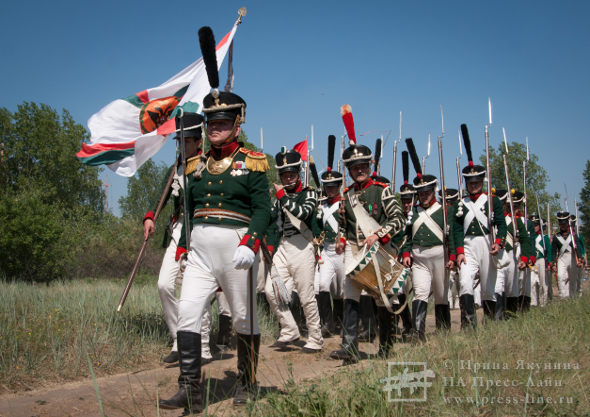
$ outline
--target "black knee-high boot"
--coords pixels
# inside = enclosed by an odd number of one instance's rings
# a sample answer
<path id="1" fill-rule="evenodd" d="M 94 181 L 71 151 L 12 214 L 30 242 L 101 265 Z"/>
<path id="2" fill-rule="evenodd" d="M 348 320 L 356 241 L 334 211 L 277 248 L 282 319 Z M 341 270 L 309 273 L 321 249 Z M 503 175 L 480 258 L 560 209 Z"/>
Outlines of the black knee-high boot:
<path id="1" fill-rule="evenodd" d="M 335 331 L 336 334 L 340 334 L 342 330 L 343 326 L 344 314 L 344 300 L 340 298 L 341 299 L 333 299 L 333 305 L 334 303 L 333 309 L 334 313 Z"/>
<path id="2" fill-rule="evenodd" d="M 237 333 L 238 372 L 238 380 L 233 402 L 236 405 L 246 404 L 250 400 L 254 400 L 257 395 L 258 388 L 255 377 L 256 373 L 260 344 L 260 334 L 254 336 Z M 252 353 L 252 344 L 251 337 L 253 337 L 253 356 Z"/>
<path id="3" fill-rule="evenodd" d="M 344 299 L 344 312 L 343 335 L 341 349 L 330 352 L 330 358 L 347 361 L 357 361 L 359 356 L 358 347 L 358 324 L 360 307 L 359 306 L 359 302 L 351 299 Z"/>
<path id="4" fill-rule="evenodd" d="M 159 408 L 168 409 L 186 408 L 193 413 L 198 413 L 202 411 L 202 401 L 200 385 L 201 371 L 201 335 L 197 333 L 181 331 L 177 332 L 177 341 L 178 345 L 180 373 L 178 380 L 179 386 L 179 390 L 174 396 L 167 400 L 159 400 Z"/>
<path id="5" fill-rule="evenodd" d="M 475 309 L 474 296 L 469 294 L 465 294 L 460 297 L 461 315 L 461 329 L 471 328 L 476 329 L 477 327 L 477 322 L 476 313 Z"/>
<path id="6" fill-rule="evenodd" d="M 412 315 L 414 320 L 414 324 L 412 332 L 412 337 L 413 341 L 418 341 L 425 342 L 425 325 L 427 310 L 427 302 L 419 300 L 413 300 L 412 305 Z"/>
<path id="7" fill-rule="evenodd" d="M 411 333 L 413 325 L 412 324 L 412 320 L 409 303 L 404 307 L 404 308 L 399 314 L 404 328 L 402 334 L 402 338 L 407 337 Z M 407 296 L 404 294 L 398 294 L 398 299 L 401 307 L 406 302 Z"/>
<path id="8" fill-rule="evenodd" d="M 484 319 L 488 319 L 492 321 L 495 321 L 496 306 L 497 302 L 496 301 L 488 300 L 484 300 L 482 301 L 483 305 Z"/>
<path id="9" fill-rule="evenodd" d="M 435 305 L 435 321 L 437 329 L 448 330 L 451 328 L 450 310 L 450 306 L 447 304 L 443 304 L 441 305 Z"/>
<path id="10" fill-rule="evenodd" d="M 358 336 L 359 342 L 371 342 L 375 339 L 377 323 L 375 311 L 376 309 L 376 305 L 373 297 L 361 295 L 360 300 L 360 319 L 361 323 Z"/>
<path id="11" fill-rule="evenodd" d="M 379 349 L 378 354 L 383 357 L 387 357 L 393 348 L 393 344 L 395 343 L 395 326 L 396 316 L 392 313 L 388 311 L 386 307 L 378 307 L 379 329 Z"/>
<path id="12" fill-rule="evenodd" d="M 223 314 L 218 315 L 218 321 L 219 325 L 216 344 L 222 349 L 229 347 L 231 340 L 232 321 L 231 317 Z"/>
<path id="13" fill-rule="evenodd" d="M 327 337 L 332 336 L 335 332 L 334 316 L 333 313 L 330 293 L 326 291 L 320 291 L 317 297 L 321 324 L 322 336 Z"/>
<path id="14" fill-rule="evenodd" d="M 495 320 L 499 321 L 504 319 L 505 305 L 505 300 L 504 293 L 496 293 L 496 299 Z"/>

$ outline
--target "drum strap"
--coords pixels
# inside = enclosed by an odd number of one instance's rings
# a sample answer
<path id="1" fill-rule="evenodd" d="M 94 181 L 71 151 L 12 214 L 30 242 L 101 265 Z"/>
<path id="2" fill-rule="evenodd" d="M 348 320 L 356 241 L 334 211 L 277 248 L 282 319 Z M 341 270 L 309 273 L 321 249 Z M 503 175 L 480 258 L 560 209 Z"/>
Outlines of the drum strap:
<path id="1" fill-rule="evenodd" d="M 380 295 L 383 302 L 385 306 L 389 312 L 394 313 L 394 311 L 388 298 L 384 291 L 384 289 L 381 276 L 381 272 L 377 255 L 377 251 L 373 251 L 372 258 L 374 264 L 374 268 L 379 288 Z M 374 245 L 380 245 L 376 241 Z"/>
<path id="2" fill-rule="evenodd" d="M 347 193 L 347 197 L 354 213 L 356 219 L 356 223 L 365 237 L 365 238 L 375 233 L 381 229 L 381 225 L 372 217 L 370 215 L 359 201 L 354 191 L 354 187 Z"/>

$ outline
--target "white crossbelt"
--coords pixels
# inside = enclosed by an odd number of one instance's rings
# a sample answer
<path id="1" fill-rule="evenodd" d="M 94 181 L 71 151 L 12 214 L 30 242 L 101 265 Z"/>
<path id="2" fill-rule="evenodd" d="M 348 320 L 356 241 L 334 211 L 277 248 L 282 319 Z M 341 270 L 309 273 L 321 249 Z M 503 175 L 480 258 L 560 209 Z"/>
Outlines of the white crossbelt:
<path id="1" fill-rule="evenodd" d="M 412 238 L 418 232 L 419 228 L 423 225 L 434 233 L 435 236 L 443 243 L 443 231 L 440 225 L 431 218 L 432 214 L 442 206 L 437 202 L 427 209 L 426 210 L 421 207 L 418 208 L 418 217 L 414 223 L 412 227 Z"/>
<path id="2" fill-rule="evenodd" d="M 463 225 L 464 227 L 464 234 L 466 234 L 474 218 L 479 222 L 482 227 L 487 227 L 488 220 L 486 214 L 481 210 L 484 208 L 488 198 L 486 194 L 482 194 L 475 203 L 468 197 L 463 198 L 463 204 L 467 207 L 468 211 L 465 216 Z"/>
<path id="3" fill-rule="evenodd" d="M 573 235 L 569 234 L 567 239 L 563 239 L 563 237 L 559 235 L 556 236 L 561 245 L 559 256 L 560 257 L 564 255 L 569 249 L 571 241 L 572 236 Z"/>
<path id="4" fill-rule="evenodd" d="M 538 234 L 535 240 L 535 246 L 538 252 L 544 256 L 545 256 L 545 252 L 541 242 L 542 242 L 543 238 L 543 236 Z"/>
<path id="5" fill-rule="evenodd" d="M 322 209 L 323 214 L 323 218 L 324 228 L 328 224 L 333 231 L 337 233 L 339 229 L 338 227 L 338 223 L 334 215 L 334 214 L 339 208 L 341 202 L 337 202 L 328 207 L 327 203 Z"/>
<path id="6" fill-rule="evenodd" d="M 510 232 L 508 226 L 510 226 L 512 223 L 512 218 L 509 216 L 505 216 L 505 219 L 507 227 L 506 240 L 505 238 L 506 243 L 514 248 L 514 236 Z"/>

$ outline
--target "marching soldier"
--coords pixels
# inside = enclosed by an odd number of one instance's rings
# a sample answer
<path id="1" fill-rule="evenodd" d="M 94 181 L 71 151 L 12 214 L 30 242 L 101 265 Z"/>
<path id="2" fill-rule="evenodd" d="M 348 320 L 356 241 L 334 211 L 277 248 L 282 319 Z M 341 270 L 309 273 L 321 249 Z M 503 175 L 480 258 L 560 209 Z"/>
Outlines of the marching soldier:
<path id="1" fill-rule="evenodd" d="M 577 268 L 583 266 L 583 262 L 580 258 L 576 250 L 580 244 L 579 238 L 571 233 L 572 229 L 570 222 L 570 213 L 562 211 L 556 214 L 560 231 L 554 235 L 552 242 L 552 248 L 553 272 L 557 272 L 559 294 L 561 298 L 574 297 L 576 289 L 575 284 L 577 276 Z"/>
<path id="2" fill-rule="evenodd" d="M 468 195 L 458 202 L 456 206 L 453 226 L 457 257 L 456 261 L 460 276 L 460 293 L 461 317 L 462 329 L 471 325 L 474 329 L 477 323 L 475 311 L 474 294 L 474 279 L 479 270 L 481 296 L 484 306 L 484 314 L 493 319 L 495 311 L 495 288 L 497 272 L 496 259 L 506 235 L 506 226 L 501 201 L 496 197 L 483 193 L 483 182 L 486 171 L 483 166 L 474 165 L 471 150 L 471 146 L 466 126 L 462 125 L 463 137 L 468 158 L 468 164 L 462 171 L 465 181 Z M 492 225 L 497 227 L 495 241 L 490 243 L 490 232 L 488 224 L 488 198 L 492 199 L 493 214 Z"/>
<path id="3" fill-rule="evenodd" d="M 458 274 L 456 268 L 452 268 L 449 273 L 448 305 L 453 310 L 459 293 L 459 283 Z M 449 220 L 453 220 L 455 204 L 459 201 L 459 192 L 457 189 L 447 188 L 445 190 L 447 206 L 447 215 Z M 452 229 L 453 222 L 449 221 L 448 224 L 449 229 L 448 233 L 449 245 L 449 259 L 454 263 L 456 259 L 454 240 L 454 233 Z M 439 190 L 439 197 L 442 198 L 442 190 Z M 455 288 L 455 294 L 453 294 L 453 285 Z"/>
<path id="4" fill-rule="evenodd" d="M 413 215 L 406 230 L 406 241 L 402 249 L 403 263 L 405 267 L 412 269 L 412 283 L 414 290 L 414 299 L 412 303 L 413 330 L 415 339 L 425 342 L 425 327 L 428 299 L 432 288 L 434 294 L 436 327 L 440 329 L 450 329 L 450 309 L 448 303 L 448 276 L 445 270 L 447 266 L 444 256 L 444 235 L 443 210 L 441 205 L 436 199 L 435 189 L 439 183 L 435 176 L 422 173 L 419 160 L 412 139 L 406 139 L 408 150 L 417 174 L 413 182 L 420 203 L 418 208 L 413 209 Z"/>
<path id="5" fill-rule="evenodd" d="M 545 272 L 550 268 L 551 262 L 551 243 L 549 238 L 542 229 L 541 224 L 541 219 L 538 214 L 532 214 L 531 219 L 534 224 L 534 236 L 535 256 L 536 260 L 534 268 L 531 272 L 532 295 L 531 306 L 545 306 L 548 299 L 548 288 L 552 285 L 551 280 L 551 273 Z M 545 221 L 542 226 L 546 226 Z"/>
<path id="6" fill-rule="evenodd" d="M 336 244 L 339 227 L 339 217 L 338 212 L 341 203 L 340 190 L 343 184 L 343 174 L 333 169 L 334 155 L 336 137 L 330 134 L 328 142 L 328 167 L 321 177 L 322 186 L 326 197 L 317 209 L 320 228 L 324 234 L 321 256 L 323 262 L 319 272 L 318 305 L 322 327 L 322 336 L 328 336 L 336 334 L 336 324 L 331 302 L 331 288 L 343 289 L 345 274 L 344 255 L 336 253 Z M 333 294 L 334 299 L 341 299 L 341 294 Z"/>
<path id="7" fill-rule="evenodd" d="M 372 158 L 371 150 L 363 145 L 357 145 L 350 106 L 343 106 L 341 111 L 351 145 L 343 152 L 343 161 L 354 183 L 344 191 L 347 195 L 341 215 L 345 218 L 340 227 L 340 238 L 336 245 L 336 252 L 344 254 L 347 265 L 354 262 L 354 257 L 364 246 L 371 247 L 377 242 L 384 245 L 388 244 L 393 236 L 400 232 L 404 226 L 403 215 L 390 187 L 382 183 L 374 182 L 370 177 L 370 162 Z M 362 287 L 347 274 L 344 283 L 344 314 L 343 337 L 341 349 L 331 352 L 330 358 L 348 361 L 356 361 L 359 355 L 357 333 L 359 313 L 359 301 Z M 384 340 L 380 340 L 380 353 L 387 356 L 395 338 L 392 313 L 388 313 L 388 319 L 384 320 L 386 315 L 380 311 L 379 317 L 383 332 Z"/>
<path id="8" fill-rule="evenodd" d="M 270 247 L 275 248 L 274 263 L 278 275 L 289 292 L 296 289 L 304 313 L 308 331 L 307 342 L 301 350 L 305 353 L 316 353 L 321 351 L 323 344 L 317 303 L 314 292 L 314 281 L 316 264 L 312 221 L 318 204 L 316 191 L 310 187 L 304 187 L 300 178 L 300 173 L 302 162 L 300 154 L 294 150 L 287 151 L 285 147 L 275 157 L 281 185 L 275 184 L 276 201 L 272 209 L 270 225 L 267 234 L 267 242 Z M 280 335 L 273 347 L 283 348 L 299 339 L 300 335 L 297 324 L 290 309 L 279 309 L 277 297 L 274 292 L 272 280 L 267 280 L 265 291 L 272 310 L 279 320 L 281 327 Z"/>
<path id="9" fill-rule="evenodd" d="M 177 362 L 179 358 L 176 338 L 178 315 L 178 303 L 176 293 L 176 282 L 180 272 L 179 266 L 175 259 L 176 251 L 181 232 L 183 217 L 183 201 L 182 194 L 183 190 L 182 163 L 176 163 L 170 170 L 176 170 L 172 184 L 166 192 L 165 205 L 171 197 L 174 205 L 172 214 L 165 232 L 163 246 L 167 248 L 160 269 L 158 281 L 158 291 L 162 305 L 164 317 L 173 343 L 170 353 L 162 360 L 166 363 L 172 363 Z M 202 126 L 204 119 L 200 114 L 187 112 L 183 114 L 187 175 L 192 174 L 201 160 Z M 144 235 L 145 240 L 155 232 L 154 211 L 148 211 L 143 219 Z M 211 354 L 204 343 L 202 355 L 206 358 Z M 176 118 L 176 130 L 180 131 L 180 119 Z M 179 140 L 181 135 L 177 134 L 175 139 Z"/>
<path id="10" fill-rule="evenodd" d="M 571 225 L 572 229 L 576 235 L 579 242 L 578 247 L 578 259 L 579 261 L 576 266 L 577 274 L 575 285 L 574 293 L 580 296 L 582 291 L 581 287 L 583 279 L 584 272 L 584 268 L 586 264 L 586 258 L 584 241 L 582 235 L 578 233 L 576 225 L 577 220 L 575 214 L 570 214 L 571 221 Z"/>
<path id="11" fill-rule="evenodd" d="M 185 237 L 184 225 L 177 251 L 177 258 L 186 257 L 186 267 L 180 299 L 177 336 L 180 361 L 179 390 L 172 398 L 160 401 L 160 408 L 187 408 L 191 411 L 199 411 L 203 406 L 200 385 L 201 368 L 200 353 L 201 337 L 199 333 L 201 317 L 212 294 L 220 288 L 225 292 L 232 314 L 233 326 L 237 333 L 238 379 L 233 404 L 242 404 L 256 395 L 255 375 L 260 342 L 260 334 L 257 323 L 254 295 L 256 272 L 249 270 L 255 261 L 262 237 L 266 230 L 270 213 L 270 203 L 266 173 L 269 168 L 266 156 L 246 149 L 237 139 L 241 131 L 241 125 L 245 120 L 246 102 L 234 93 L 216 90 L 219 84 L 216 62 L 205 59 L 210 84 L 213 89 L 203 100 L 207 124 L 207 138 L 211 147 L 202 170 L 195 171 L 188 179 L 188 211 L 192 228 L 188 246 Z M 206 27 L 198 30 L 204 57 L 215 57 L 215 42 L 211 28 Z"/>
<path id="12" fill-rule="evenodd" d="M 520 211 L 520 205 L 524 198 L 524 194 L 513 190 L 511 198 L 506 190 L 497 190 L 496 195 L 503 204 L 505 222 L 507 227 L 504 249 L 507 265 L 498 269 L 497 279 L 495 288 L 496 296 L 496 319 L 501 319 L 508 316 L 508 314 L 515 315 L 522 304 L 521 291 L 527 280 L 529 288 L 528 294 L 530 295 L 530 281 L 525 279 L 526 270 L 530 252 L 528 232 Z M 510 207 L 510 197 L 512 201 L 514 213 L 513 219 Z"/>

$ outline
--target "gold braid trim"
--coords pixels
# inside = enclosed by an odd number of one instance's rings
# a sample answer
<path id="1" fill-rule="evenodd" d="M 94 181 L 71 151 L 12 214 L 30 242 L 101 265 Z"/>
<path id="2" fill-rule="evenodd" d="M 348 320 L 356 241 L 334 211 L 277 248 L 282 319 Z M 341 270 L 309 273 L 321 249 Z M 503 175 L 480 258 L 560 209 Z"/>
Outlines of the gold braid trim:
<path id="1" fill-rule="evenodd" d="M 186 171 L 187 169 L 186 175 L 189 175 L 195 171 L 199 163 L 202 159 L 201 160 L 201 155 L 198 155 L 187 159 L 186 167 Z"/>
<path id="2" fill-rule="evenodd" d="M 245 154 L 245 159 L 246 167 L 249 171 L 260 172 L 267 172 L 270 168 L 265 154 L 260 153 L 248 150 L 244 148 L 240 148 L 240 151 Z"/>

